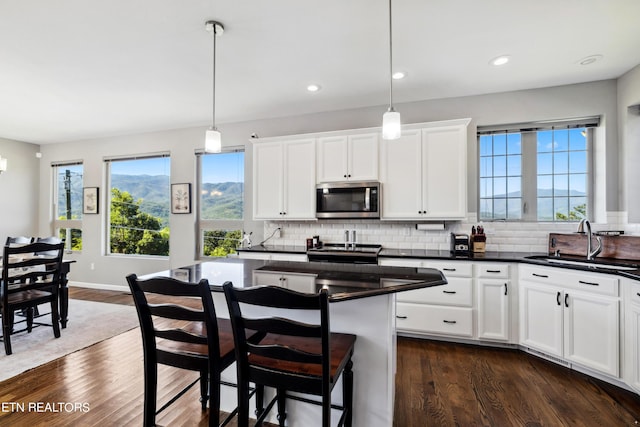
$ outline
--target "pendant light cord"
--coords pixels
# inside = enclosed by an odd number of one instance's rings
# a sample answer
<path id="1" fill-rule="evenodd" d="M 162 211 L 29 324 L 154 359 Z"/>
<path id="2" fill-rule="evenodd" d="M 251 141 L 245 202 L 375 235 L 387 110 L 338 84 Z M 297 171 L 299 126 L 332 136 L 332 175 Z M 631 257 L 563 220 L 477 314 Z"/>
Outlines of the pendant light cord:
<path id="1" fill-rule="evenodd" d="M 216 85 L 215 81 L 216 75 L 216 42 L 217 34 L 216 23 L 214 22 L 212 31 L 213 41 L 213 64 L 212 70 L 213 68 L 212 80 L 213 84 L 212 89 L 212 129 L 216 131 L 215 116 L 215 107 Z"/>
<path id="2" fill-rule="evenodd" d="M 390 93 L 389 100 L 389 111 L 393 111 L 393 56 L 392 51 L 393 47 L 392 38 L 392 0 L 389 0 L 389 76 L 390 82 L 389 87 L 390 85 L 389 95 Z"/>

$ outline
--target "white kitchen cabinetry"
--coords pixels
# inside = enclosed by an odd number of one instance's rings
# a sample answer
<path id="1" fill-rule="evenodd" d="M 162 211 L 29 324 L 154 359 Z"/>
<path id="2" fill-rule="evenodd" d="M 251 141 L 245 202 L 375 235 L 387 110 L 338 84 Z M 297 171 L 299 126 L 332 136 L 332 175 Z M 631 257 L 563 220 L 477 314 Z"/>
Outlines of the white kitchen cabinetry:
<path id="1" fill-rule="evenodd" d="M 624 340 L 625 382 L 639 393 L 640 391 L 640 282 L 629 280 L 625 280 L 622 285 L 625 290 L 625 315 Z"/>
<path id="2" fill-rule="evenodd" d="M 421 268 L 434 268 L 442 271 L 448 281 L 446 285 L 437 286 L 398 293 L 396 297 L 396 326 L 399 333 L 435 335 L 441 335 L 455 337 L 473 337 L 473 281 L 472 277 L 473 267 L 472 263 L 456 262 L 451 263 L 427 260 L 411 259 L 388 259 L 380 259 L 380 265 L 407 266 Z"/>
<path id="3" fill-rule="evenodd" d="M 378 133 L 355 135 L 342 135 L 319 137 L 317 143 L 317 183 L 343 181 L 378 181 L 379 177 L 378 158 L 379 152 Z"/>
<path id="4" fill-rule="evenodd" d="M 390 141 L 382 140 L 380 153 L 381 165 L 382 199 L 382 219 L 462 219 L 466 217 L 467 183 L 467 126 L 471 119 L 429 123 L 428 128 L 423 124 L 421 128 L 404 127 L 400 139 Z"/>
<path id="5" fill-rule="evenodd" d="M 520 344 L 564 359 L 615 377 L 619 376 L 619 307 L 618 278 L 600 274 L 571 272 L 565 269 L 520 265 Z"/>
<path id="6" fill-rule="evenodd" d="M 509 276 L 509 264 L 487 263 L 477 263 L 476 271 L 478 272 L 477 285 L 477 295 L 478 339 L 485 340 L 508 342 L 510 339 L 510 300 L 512 291 Z"/>
<path id="7" fill-rule="evenodd" d="M 315 138 L 289 141 L 261 142 L 253 144 L 253 216 L 255 220 L 315 220 L 315 177 Z"/>
<path id="8" fill-rule="evenodd" d="M 271 271 L 253 271 L 253 284 L 256 286 L 278 286 L 300 292 L 311 293 L 317 293 L 315 282 L 316 275 L 310 274 L 304 274 L 286 273 Z"/>

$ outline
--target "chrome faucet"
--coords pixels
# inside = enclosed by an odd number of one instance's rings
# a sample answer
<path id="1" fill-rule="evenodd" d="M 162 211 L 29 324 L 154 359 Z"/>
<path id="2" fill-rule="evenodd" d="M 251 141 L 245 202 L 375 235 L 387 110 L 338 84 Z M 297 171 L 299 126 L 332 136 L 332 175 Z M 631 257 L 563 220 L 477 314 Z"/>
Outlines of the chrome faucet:
<path id="1" fill-rule="evenodd" d="M 592 250 L 592 232 L 590 223 L 585 217 L 580 221 L 577 232 L 583 234 L 585 233 L 584 229 L 586 225 L 587 241 L 587 260 L 593 260 L 602 250 L 602 240 L 600 236 L 595 236 L 598 243 L 598 247 Z"/>

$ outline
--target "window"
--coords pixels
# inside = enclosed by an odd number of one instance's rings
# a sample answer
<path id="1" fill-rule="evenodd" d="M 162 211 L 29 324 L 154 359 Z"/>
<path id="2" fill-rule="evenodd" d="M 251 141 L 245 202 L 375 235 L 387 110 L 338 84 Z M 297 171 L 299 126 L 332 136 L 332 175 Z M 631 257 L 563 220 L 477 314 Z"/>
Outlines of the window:
<path id="1" fill-rule="evenodd" d="M 109 184 L 109 223 L 108 254 L 169 256 L 170 171 L 170 158 L 166 154 L 129 158 L 121 158 L 107 159 Z"/>
<path id="2" fill-rule="evenodd" d="M 577 221 L 588 216 L 592 196 L 590 192 L 591 185 L 590 148 L 593 136 L 592 128 L 599 124 L 598 117 L 541 124 L 537 123 L 490 127 L 478 127 L 479 159 L 479 220 L 536 221 L 548 221 L 552 222 Z"/>
<path id="3" fill-rule="evenodd" d="M 200 256 L 208 256 L 222 257 L 235 253 L 243 238 L 244 218 L 244 151 L 238 151 L 199 155 L 199 192 Z"/>
<path id="4" fill-rule="evenodd" d="M 67 250 L 78 251 L 82 250 L 82 202 L 83 180 L 83 166 L 82 162 L 77 161 L 65 163 L 56 163 L 52 164 L 53 174 L 53 219 L 54 235 L 58 236 L 65 241 L 65 247 Z"/>

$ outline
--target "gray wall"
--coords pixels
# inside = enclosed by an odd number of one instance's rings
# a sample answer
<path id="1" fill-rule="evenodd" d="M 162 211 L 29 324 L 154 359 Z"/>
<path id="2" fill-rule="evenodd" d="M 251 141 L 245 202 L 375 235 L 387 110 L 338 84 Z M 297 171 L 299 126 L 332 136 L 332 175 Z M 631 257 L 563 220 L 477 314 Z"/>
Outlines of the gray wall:
<path id="1" fill-rule="evenodd" d="M 41 146 L 43 156 L 40 166 L 40 191 L 38 228 L 41 234 L 51 234 L 50 211 L 51 161 L 83 160 L 85 170 L 84 185 L 101 187 L 101 200 L 100 215 L 85 215 L 83 222 L 83 252 L 74 256 L 78 262 L 72 269 L 71 277 L 73 281 L 123 285 L 125 275 L 132 272 L 143 274 L 192 263 L 195 258 L 195 215 L 174 215 L 170 218 L 171 236 L 171 259 L 135 258 L 104 255 L 105 241 L 105 178 L 103 158 L 109 156 L 171 151 L 171 182 L 196 182 L 194 150 L 202 148 L 205 127 L 48 145 Z M 617 84 L 615 80 L 604 81 L 558 87 L 488 95 L 400 104 L 396 105 L 404 123 L 415 123 L 469 117 L 473 118 L 469 132 L 468 211 L 476 212 L 477 184 L 477 157 L 475 132 L 477 125 L 495 124 L 596 115 L 603 115 L 603 133 L 606 137 L 601 152 L 605 155 L 606 169 L 602 194 L 598 195 L 607 211 L 618 211 L 618 169 Z M 379 127 L 386 106 L 364 108 L 293 117 L 220 125 L 225 145 L 247 145 L 246 153 L 246 214 L 251 216 L 251 144 L 247 142 L 251 133 L 266 137 L 345 129 Z M 254 232 L 254 241 L 260 241 L 263 231 L 262 222 L 248 221 L 246 229 Z M 95 266 L 94 271 L 89 268 L 92 262 Z"/>
<path id="2" fill-rule="evenodd" d="M 37 223 L 40 212 L 38 208 L 39 194 L 39 166 L 40 160 L 36 156 L 40 146 L 0 138 L 0 156 L 8 159 L 7 171 L 0 175 L 0 244 L 4 245 L 7 237 L 20 235 L 29 236 L 36 235 L 38 230 Z"/>
<path id="3" fill-rule="evenodd" d="M 640 182 L 640 169 L 637 164 L 640 159 L 640 112 L 629 112 L 628 106 L 640 104 L 640 64 L 621 77 L 618 81 L 617 91 L 618 101 L 618 120 L 620 140 L 620 158 L 619 189 L 621 196 L 620 211 L 628 211 L 628 221 L 634 223 L 640 223 L 640 194 L 637 187 Z"/>

